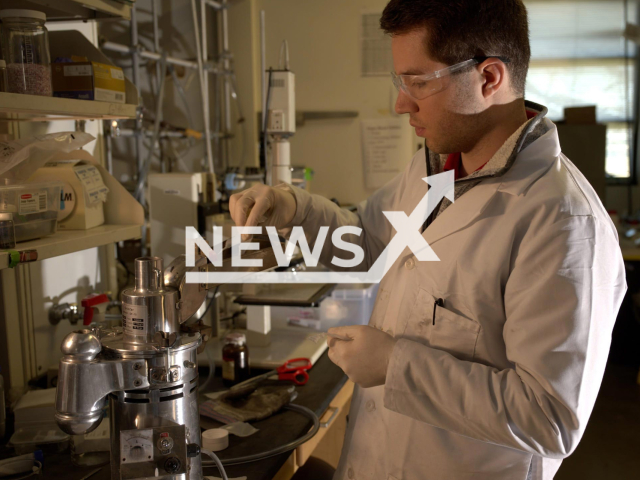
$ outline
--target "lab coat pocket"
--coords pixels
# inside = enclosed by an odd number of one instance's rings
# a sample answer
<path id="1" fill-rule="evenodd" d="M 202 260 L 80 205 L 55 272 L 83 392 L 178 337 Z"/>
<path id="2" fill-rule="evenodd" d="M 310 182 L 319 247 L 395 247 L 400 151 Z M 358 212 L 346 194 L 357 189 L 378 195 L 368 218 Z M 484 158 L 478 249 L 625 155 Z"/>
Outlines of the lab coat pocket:
<path id="1" fill-rule="evenodd" d="M 429 340 L 430 346 L 450 353 L 457 358 L 464 360 L 471 360 L 474 358 L 476 346 L 481 326 L 474 321 L 463 316 L 446 309 L 446 300 L 444 307 L 437 306 L 435 312 L 435 324 L 432 323 Z"/>
<path id="2" fill-rule="evenodd" d="M 420 288 L 405 334 L 405 337 L 424 343 L 431 347 L 448 352 L 457 358 L 465 360 L 472 360 L 475 354 L 476 345 L 481 327 L 479 323 L 453 311 L 453 304 L 448 308 L 448 302 L 446 296 L 440 297 L 435 296 Z M 439 297 L 444 299 L 443 306 L 435 305 Z"/>

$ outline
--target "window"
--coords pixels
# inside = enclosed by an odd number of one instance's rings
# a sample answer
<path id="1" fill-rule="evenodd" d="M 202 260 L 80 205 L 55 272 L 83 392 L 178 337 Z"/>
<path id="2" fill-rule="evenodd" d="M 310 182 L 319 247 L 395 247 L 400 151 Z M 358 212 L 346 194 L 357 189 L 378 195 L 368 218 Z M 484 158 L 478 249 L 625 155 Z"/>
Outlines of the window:
<path id="1" fill-rule="evenodd" d="M 633 104 L 635 96 L 635 57 L 635 45 L 623 38 L 626 18 L 632 23 L 637 23 L 637 1 L 554 1 L 532 0 L 525 2 L 529 13 L 532 56 L 526 91 L 526 98 L 549 107 L 549 119 L 557 121 L 564 117 L 564 107 L 587 105 L 597 105 L 597 121 L 607 124 L 606 174 L 609 178 L 628 179 L 631 174 L 631 146 L 633 142 L 632 128 L 634 113 Z"/>

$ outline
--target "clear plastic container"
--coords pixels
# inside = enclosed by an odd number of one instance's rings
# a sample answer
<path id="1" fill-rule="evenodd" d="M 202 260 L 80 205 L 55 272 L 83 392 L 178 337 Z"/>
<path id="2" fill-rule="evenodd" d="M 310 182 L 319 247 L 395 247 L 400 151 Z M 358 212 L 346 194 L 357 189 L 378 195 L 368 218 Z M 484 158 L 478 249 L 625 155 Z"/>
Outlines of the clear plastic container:
<path id="1" fill-rule="evenodd" d="M 45 26 L 46 16 L 43 12 L 21 9 L 6 9 L 0 11 L 0 18 L 2 22 L 1 39 L 3 57 L 6 63 L 7 77 L 7 92 L 46 96 L 52 96 L 52 92 L 48 32 Z"/>
<path id="2" fill-rule="evenodd" d="M 13 214 L 6 212 L 0 212 L 0 249 L 11 249 L 15 248 L 16 244 L 15 235 L 15 231 L 13 219 Z"/>
<path id="3" fill-rule="evenodd" d="M 99 466 L 108 464 L 110 460 L 110 423 L 107 417 L 108 407 L 105 407 L 105 417 L 99 426 L 93 431 L 84 435 L 73 435 L 70 442 L 71 456 L 71 460 L 74 465 L 81 466 Z"/>
<path id="4" fill-rule="evenodd" d="M 69 442 L 70 436 L 62 431 L 54 424 L 44 424 L 39 426 L 18 428 L 12 436 L 8 445 L 15 449 L 17 455 L 21 455 L 31 453 L 37 450 L 42 450 L 44 454 L 60 453 L 65 451 L 69 446 Z"/>
<path id="5" fill-rule="evenodd" d="M 280 328 L 286 325 L 293 325 L 314 330 L 325 331 L 333 327 L 352 325 L 367 325 L 370 319 L 378 289 L 378 284 L 356 284 L 352 285 L 339 285 L 332 291 L 331 295 L 321 301 L 318 307 L 310 308 L 288 307 L 271 307 L 272 322 L 275 328 Z"/>
<path id="6" fill-rule="evenodd" d="M 32 184 L 0 186 L 0 213 L 11 213 L 13 217 L 15 239 L 17 243 L 43 237 L 55 233 L 57 229 L 57 217 L 60 205 L 60 196 L 63 182 L 49 182 L 47 183 L 36 183 Z"/>

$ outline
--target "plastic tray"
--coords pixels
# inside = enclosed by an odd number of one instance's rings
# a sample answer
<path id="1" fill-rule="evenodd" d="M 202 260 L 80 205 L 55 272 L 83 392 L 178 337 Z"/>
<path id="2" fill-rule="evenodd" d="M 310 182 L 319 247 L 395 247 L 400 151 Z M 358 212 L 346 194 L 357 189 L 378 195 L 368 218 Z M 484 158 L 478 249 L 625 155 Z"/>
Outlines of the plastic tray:
<path id="1" fill-rule="evenodd" d="M 10 439 L 9 445 L 14 448 L 18 455 L 30 453 L 41 449 L 45 454 L 58 453 L 65 451 L 69 445 L 70 436 L 61 431 L 55 424 L 44 424 L 36 427 L 22 427 L 17 429 Z"/>
<path id="2" fill-rule="evenodd" d="M 57 218 L 60 205 L 60 196 L 63 182 L 40 183 L 0 186 L 0 212 L 12 214 L 15 232 L 15 239 L 18 243 L 43 237 L 55 233 L 57 229 Z"/>

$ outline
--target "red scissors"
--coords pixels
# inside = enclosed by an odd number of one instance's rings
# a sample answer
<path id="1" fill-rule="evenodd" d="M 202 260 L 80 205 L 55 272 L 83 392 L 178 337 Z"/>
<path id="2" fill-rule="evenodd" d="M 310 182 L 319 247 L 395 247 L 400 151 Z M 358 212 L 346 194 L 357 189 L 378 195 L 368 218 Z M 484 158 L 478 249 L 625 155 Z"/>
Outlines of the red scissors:
<path id="1" fill-rule="evenodd" d="M 312 368 L 312 362 L 307 358 L 300 358 L 289 360 L 275 370 L 269 373 L 269 376 L 277 374 L 279 380 L 288 380 L 293 382 L 297 385 L 305 385 L 309 380 L 308 370 Z"/>
<path id="2" fill-rule="evenodd" d="M 313 366 L 311 362 L 308 358 L 298 358 L 286 361 L 283 365 L 274 370 L 268 372 L 264 374 L 254 377 L 232 387 L 232 390 L 257 382 L 268 379 L 270 377 L 277 375 L 279 380 L 284 380 L 291 381 L 297 385 L 301 386 L 307 383 L 309 378 L 308 371 Z"/>

